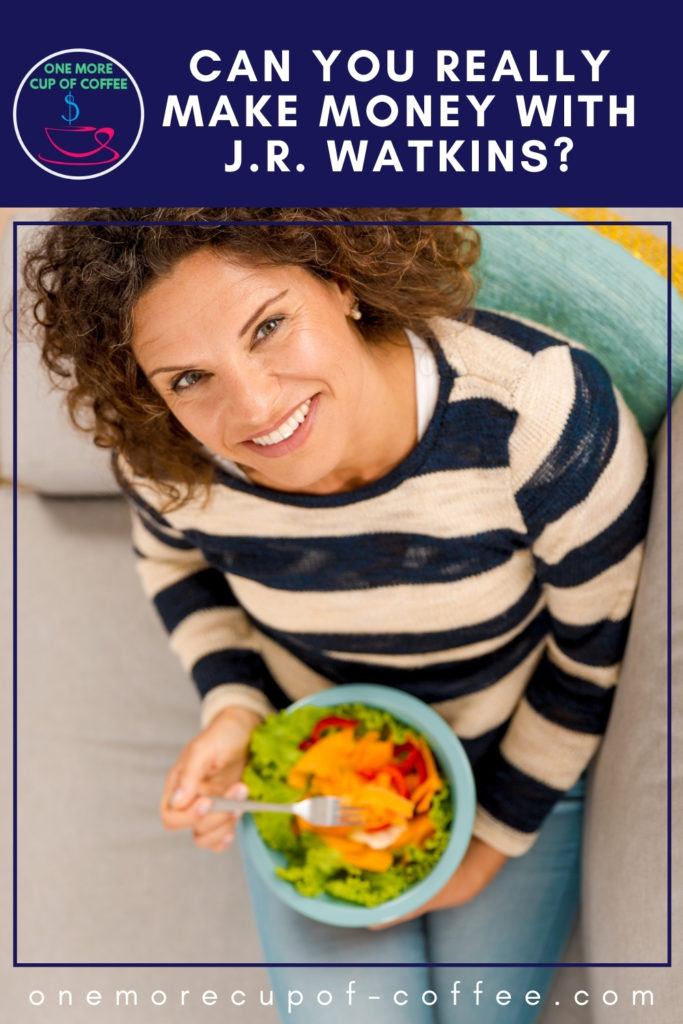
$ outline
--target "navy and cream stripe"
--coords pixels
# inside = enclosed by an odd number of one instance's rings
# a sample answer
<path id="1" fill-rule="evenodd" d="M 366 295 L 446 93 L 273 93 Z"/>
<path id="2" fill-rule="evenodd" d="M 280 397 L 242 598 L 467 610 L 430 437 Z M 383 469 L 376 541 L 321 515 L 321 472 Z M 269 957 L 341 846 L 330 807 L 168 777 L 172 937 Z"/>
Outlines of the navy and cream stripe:
<path id="1" fill-rule="evenodd" d="M 207 504 L 201 496 L 164 516 L 155 486 L 118 463 L 132 507 L 134 544 L 141 581 L 202 698 L 204 724 L 226 706 L 239 705 L 265 714 L 317 689 L 364 680 L 401 688 L 433 704 L 461 736 L 476 774 L 479 804 L 474 833 L 512 857 L 529 849 L 547 812 L 585 769 L 605 729 L 624 651 L 643 552 L 653 471 L 638 424 L 598 360 L 584 347 L 507 315 L 479 310 L 470 325 L 436 318 L 430 343 L 440 372 L 437 405 L 423 436 L 405 460 L 378 481 L 339 495 L 305 495 L 280 492 L 248 483 L 219 469 Z"/>

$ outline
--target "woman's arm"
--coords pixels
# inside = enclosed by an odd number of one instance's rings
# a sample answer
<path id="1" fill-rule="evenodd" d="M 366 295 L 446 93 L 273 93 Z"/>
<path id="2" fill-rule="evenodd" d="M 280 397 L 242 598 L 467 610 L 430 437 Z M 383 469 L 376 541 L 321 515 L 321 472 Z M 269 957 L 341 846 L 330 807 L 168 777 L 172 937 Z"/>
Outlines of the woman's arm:
<path id="1" fill-rule="evenodd" d="M 641 563 L 651 495 L 652 466 L 639 426 L 598 360 L 580 347 L 557 343 L 537 352 L 517 388 L 517 419 L 510 443 L 510 477 L 514 500 L 545 597 L 548 632 L 546 647 L 498 747 L 476 768 L 478 804 L 473 837 L 462 863 L 438 895 L 418 910 L 383 927 L 389 927 L 421 914 L 469 902 L 491 882 L 509 857 L 522 855 L 531 847 L 547 814 L 564 792 L 572 787 L 596 751 L 607 722 L 622 661 Z"/>
<path id="2" fill-rule="evenodd" d="M 273 710 L 265 692 L 269 674 L 259 654 L 253 630 L 243 610 L 239 607 L 225 575 L 208 564 L 201 551 L 142 497 L 123 475 L 119 464 L 116 475 L 130 504 L 133 544 L 138 572 L 144 589 L 154 605 L 170 637 L 170 644 L 192 677 L 202 700 L 202 729 L 185 746 L 167 774 L 160 804 L 161 821 L 169 829 L 191 828 L 196 846 L 216 852 L 224 851 L 234 837 L 235 814 L 210 811 L 211 796 L 219 795 L 243 798 L 247 791 L 241 780 L 252 730 Z"/>
<path id="3" fill-rule="evenodd" d="M 205 726 L 227 707 L 240 707 L 254 712 L 263 718 L 274 710 L 264 691 L 269 674 L 259 654 L 251 625 L 235 598 L 224 574 L 208 565 L 202 553 L 178 531 L 141 507 L 133 505 L 131 509 L 133 542 L 137 568 L 144 590 L 153 603 L 169 635 L 171 646 L 192 678 L 202 699 L 201 723 Z"/>
<path id="4" fill-rule="evenodd" d="M 498 850 L 491 847 L 481 839 L 473 836 L 461 864 L 442 889 L 430 900 L 411 913 L 402 916 L 386 924 L 369 926 L 370 930 L 382 930 L 400 924 L 429 912 L 462 905 L 471 901 L 493 880 L 509 858 Z"/>
<path id="5" fill-rule="evenodd" d="M 550 344 L 535 354 L 516 391 L 517 419 L 510 441 L 511 486 L 545 598 L 548 631 L 546 647 L 502 740 L 478 771 L 478 808 L 474 835 L 511 857 L 522 854 L 533 844 L 543 820 L 563 793 L 574 784 L 594 754 L 605 730 L 624 652 L 642 558 L 651 494 L 652 466 L 639 426 L 600 362 L 580 345 Z"/>

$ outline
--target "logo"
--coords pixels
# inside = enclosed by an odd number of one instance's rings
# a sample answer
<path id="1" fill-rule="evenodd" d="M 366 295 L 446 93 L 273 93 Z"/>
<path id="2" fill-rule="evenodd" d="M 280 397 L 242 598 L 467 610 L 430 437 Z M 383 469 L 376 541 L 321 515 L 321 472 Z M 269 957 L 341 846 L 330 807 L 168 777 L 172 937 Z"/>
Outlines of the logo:
<path id="1" fill-rule="evenodd" d="M 101 176 L 120 166 L 133 151 L 141 135 L 144 119 L 144 105 L 138 85 L 124 66 L 107 54 L 87 49 L 69 49 L 50 54 L 29 70 L 18 87 L 13 106 L 14 127 L 19 143 L 29 158 L 46 172 L 64 178 L 84 179 Z"/>

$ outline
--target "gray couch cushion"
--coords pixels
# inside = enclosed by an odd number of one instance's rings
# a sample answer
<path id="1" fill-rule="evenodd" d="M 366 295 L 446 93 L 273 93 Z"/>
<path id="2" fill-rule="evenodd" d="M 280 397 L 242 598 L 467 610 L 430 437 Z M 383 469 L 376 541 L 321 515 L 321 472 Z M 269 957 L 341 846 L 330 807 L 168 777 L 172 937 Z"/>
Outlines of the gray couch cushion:
<path id="1" fill-rule="evenodd" d="M 69 422 L 65 413 L 63 391 L 53 388 L 39 362 L 39 347 L 26 319 L 20 331 L 17 371 L 19 399 L 17 408 L 18 436 L 18 478 L 22 484 L 46 494 L 64 495 L 69 494 L 92 495 L 117 494 L 118 489 L 109 468 L 109 453 L 94 447 L 90 436 L 78 431 Z M 0 321 L 2 332 L 0 360 L 0 473 L 6 479 L 10 478 L 12 470 L 12 407 L 11 338 L 7 330 L 8 318 Z M 10 308 L 12 283 L 12 223 L 3 231 L 0 255 L 1 296 L 3 309 Z M 36 209 L 14 210 L 14 217 L 19 220 L 46 219 L 53 211 Z M 20 248 L 32 242 L 41 228 L 27 226 L 19 228 L 18 236 Z"/>

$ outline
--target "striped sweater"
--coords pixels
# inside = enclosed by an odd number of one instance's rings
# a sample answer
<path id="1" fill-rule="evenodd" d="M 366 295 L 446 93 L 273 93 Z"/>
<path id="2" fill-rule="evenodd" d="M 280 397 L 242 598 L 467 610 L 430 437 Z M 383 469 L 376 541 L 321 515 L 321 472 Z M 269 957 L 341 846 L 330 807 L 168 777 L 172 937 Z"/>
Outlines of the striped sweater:
<path id="1" fill-rule="evenodd" d="M 264 715 L 320 688 L 360 681 L 395 686 L 426 701 L 452 725 L 471 759 L 478 797 L 474 834 L 509 856 L 521 855 L 532 845 L 548 812 L 585 770 L 605 729 L 622 659 L 643 552 L 653 468 L 637 422 L 600 362 L 581 345 L 509 316 L 479 310 L 471 325 L 434 318 L 430 343 L 439 367 L 439 392 L 432 418 L 414 450 L 386 476 L 352 491 L 326 495 L 289 494 L 242 481 L 219 468 L 207 503 L 201 494 L 178 510 L 161 515 L 159 489 L 118 460 L 119 477 L 131 504 L 134 545 L 140 577 L 202 699 L 203 725 L 228 704 L 251 708 Z"/>

